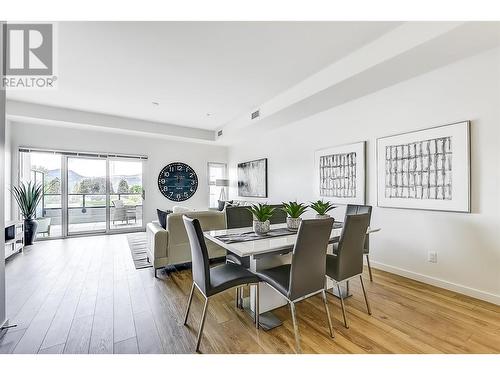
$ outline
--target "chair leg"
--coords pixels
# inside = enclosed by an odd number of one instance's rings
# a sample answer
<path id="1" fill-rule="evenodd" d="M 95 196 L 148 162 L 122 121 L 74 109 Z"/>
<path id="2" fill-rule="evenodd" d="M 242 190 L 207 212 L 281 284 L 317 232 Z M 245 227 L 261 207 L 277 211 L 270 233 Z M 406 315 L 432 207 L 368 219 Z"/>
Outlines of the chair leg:
<path id="1" fill-rule="evenodd" d="M 196 352 L 199 352 L 199 348 L 201 340 L 201 338 L 203 330 L 206 317 L 207 308 L 209 299 L 210 298 L 206 297 L 201 320 L 198 335 L 197 337 Z"/>
<path id="2" fill-rule="evenodd" d="M 184 320 L 183 324 L 186 325 L 187 323 L 188 316 L 189 312 L 193 297 L 195 285 L 193 282 L 192 285 L 189 297 L 188 302 L 185 313 Z"/>
<path id="3" fill-rule="evenodd" d="M 257 329 L 259 329 L 259 320 L 260 314 L 259 307 L 260 309 L 259 302 L 260 304 L 259 293 L 259 283 L 258 283 L 254 285 L 256 289 L 255 292 L 255 308 L 254 306 L 255 314 L 255 324 Z"/>
<path id="4" fill-rule="evenodd" d="M 324 303 L 326 313 L 329 327 L 330 335 L 333 339 L 335 336 L 331 320 L 328 304 L 326 292 L 324 289 L 322 292 L 322 295 Z"/>
<path id="5" fill-rule="evenodd" d="M 373 282 L 372 270 L 371 267 L 370 263 L 369 256 L 367 253 L 366 255 L 367 264 L 368 268 L 370 281 Z"/>
<path id="6" fill-rule="evenodd" d="M 235 306 L 237 309 L 240 308 L 240 289 L 238 286 L 235 291 L 236 291 L 235 296 Z"/>
<path id="7" fill-rule="evenodd" d="M 242 309 L 243 309 L 244 290 L 243 287 L 240 287 L 239 290 L 239 308 Z"/>
<path id="8" fill-rule="evenodd" d="M 367 294 L 364 285 L 362 275 L 360 275 L 360 279 L 363 292 L 367 308 L 368 314 L 371 315 L 371 311 L 367 296 Z"/>
<path id="9" fill-rule="evenodd" d="M 337 282 L 337 287 L 341 302 L 342 312 L 344 322 L 344 326 L 347 328 L 349 328 L 347 321 L 345 307 L 342 293 L 340 288 L 340 284 L 338 283 Z"/>
<path id="10" fill-rule="evenodd" d="M 297 323 L 295 306 L 294 302 L 290 302 L 290 306 L 293 324 L 296 344 L 296 351 L 299 355 L 301 352 L 300 341 L 300 337 L 298 327 L 298 323 Z"/>

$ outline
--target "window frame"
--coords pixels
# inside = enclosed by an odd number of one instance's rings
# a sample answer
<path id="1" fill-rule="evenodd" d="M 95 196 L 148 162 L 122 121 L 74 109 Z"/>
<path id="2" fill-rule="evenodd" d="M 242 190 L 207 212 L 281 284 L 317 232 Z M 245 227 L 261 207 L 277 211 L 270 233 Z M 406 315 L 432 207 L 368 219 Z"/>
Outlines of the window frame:
<path id="1" fill-rule="evenodd" d="M 211 167 L 215 166 L 220 167 L 218 168 L 223 167 L 223 177 L 221 178 L 228 179 L 228 170 L 227 163 L 223 162 L 208 162 L 207 165 L 207 181 L 208 199 L 208 203 L 209 209 L 219 208 L 217 207 L 219 206 L 212 206 L 211 199 L 211 187 L 215 185 L 215 181 L 211 181 Z M 226 197 L 228 197 L 228 191 L 226 191 Z M 220 188 L 225 189 L 225 186 Z M 218 196 L 217 199 L 218 201 Z"/>

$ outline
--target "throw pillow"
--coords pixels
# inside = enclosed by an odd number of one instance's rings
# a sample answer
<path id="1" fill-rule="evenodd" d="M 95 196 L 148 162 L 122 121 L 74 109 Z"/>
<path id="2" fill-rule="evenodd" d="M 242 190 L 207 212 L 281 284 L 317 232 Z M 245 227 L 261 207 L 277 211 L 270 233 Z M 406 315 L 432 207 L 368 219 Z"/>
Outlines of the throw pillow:
<path id="1" fill-rule="evenodd" d="M 157 213 L 158 219 L 162 228 L 165 229 L 166 229 L 167 216 L 173 211 L 169 210 L 165 211 L 158 209 L 157 208 Z"/>

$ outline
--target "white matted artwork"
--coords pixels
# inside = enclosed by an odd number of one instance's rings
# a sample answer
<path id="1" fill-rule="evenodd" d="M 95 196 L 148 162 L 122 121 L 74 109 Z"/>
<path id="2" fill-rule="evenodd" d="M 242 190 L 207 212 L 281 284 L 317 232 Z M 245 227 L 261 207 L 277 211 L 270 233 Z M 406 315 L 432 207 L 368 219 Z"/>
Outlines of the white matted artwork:
<path id="1" fill-rule="evenodd" d="M 465 212 L 470 212 L 470 121 L 457 123 L 377 139 L 377 184 L 378 206 L 385 207 Z"/>
<path id="2" fill-rule="evenodd" d="M 315 192 L 319 197 L 327 199 L 339 204 L 365 204 L 365 141 L 356 143 L 331 147 L 315 151 Z"/>

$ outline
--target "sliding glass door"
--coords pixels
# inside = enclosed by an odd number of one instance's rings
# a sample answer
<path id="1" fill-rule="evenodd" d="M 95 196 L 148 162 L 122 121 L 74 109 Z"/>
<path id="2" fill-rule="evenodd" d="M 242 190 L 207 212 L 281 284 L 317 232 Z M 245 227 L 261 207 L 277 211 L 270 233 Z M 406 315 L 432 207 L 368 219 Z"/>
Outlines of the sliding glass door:
<path id="1" fill-rule="evenodd" d="M 68 235 L 86 233 L 101 233 L 106 232 L 107 228 L 106 224 L 107 200 L 107 159 L 80 157 L 67 157 L 67 219 Z"/>
<path id="2" fill-rule="evenodd" d="M 20 152 L 19 164 L 20 180 L 26 183 L 30 181 L 38 185 L 43 185 L 43 195 L 36 211 L 36 219 L 38 223 L 37 234 L 37 238 L 46 238 L 61 237 L 63 233 L 62 190 L 62 155 L 53 153 L 43 152 Z"/>
<path id="3" fill-rule="evenodd" d="M 128 228 L 138 228 L 142 227 L 142 213 L 143 195 L 142 172 L 143 162 L 141 161 L 114 158 L 109 160 L 110 201 L 110 231 L 125 230 Z"/>
<path id="4" fill-rule="evenodd" d="M 20 149 L 20 181 L 31 182 L 44 186 L 44 193 L 37 211 L 38 231 L 37 238 L 48 238 L 139 230 L 143 227 L 143 169 L 144 157 L 98 155 L 77 153 Z"/>

